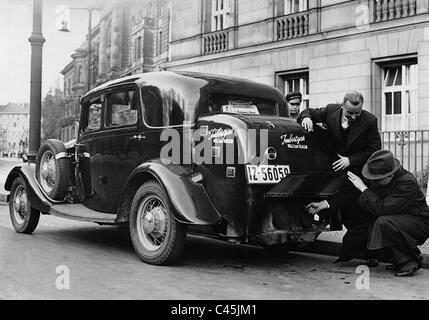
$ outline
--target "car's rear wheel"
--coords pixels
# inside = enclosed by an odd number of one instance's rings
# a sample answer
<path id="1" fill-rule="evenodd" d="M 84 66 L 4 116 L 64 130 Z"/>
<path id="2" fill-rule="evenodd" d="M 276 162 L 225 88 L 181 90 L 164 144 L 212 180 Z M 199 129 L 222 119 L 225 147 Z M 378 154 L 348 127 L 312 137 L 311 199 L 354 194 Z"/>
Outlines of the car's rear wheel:
<path id="1" fill-rule="evenodd" d="M 70 164 L 65 145 L 61 141 L 53 139 L 48 139 L 41 147 L 38 152 L 36 159 L 36 177 L 42 188 L 48 197 L 54 200 L 63 200 L 67 192 L 70 174 Z"/>
<path id="2" fill-rule="evenodd" d="M 157 265 L 165 265 L 171 263 L 181 252 L 184 246 L 186 235 L 186 226 L 175 220 L 172 211 L 167 194 L 162 187 L 157 182 L 149 181 L 142 185 L 137 191 L 132 202 L 130 214 L 130 232 L 132 243 L 137 253 L 142 260 L 147 263 Z"/>
<path id="3" fill-rule="evenodd" d="M 21 177 L 17 177 L 14 181 L 12 185 L 10 196 L 9 205 L 10 216 L 12 224 L 14 228 L 17 233 L 31 234 L 36 228 L 38 224 L 40 216 L 40 212 L 33 208 L 31 206 L 29 199 L 26 185 L 24 181 Z"/>

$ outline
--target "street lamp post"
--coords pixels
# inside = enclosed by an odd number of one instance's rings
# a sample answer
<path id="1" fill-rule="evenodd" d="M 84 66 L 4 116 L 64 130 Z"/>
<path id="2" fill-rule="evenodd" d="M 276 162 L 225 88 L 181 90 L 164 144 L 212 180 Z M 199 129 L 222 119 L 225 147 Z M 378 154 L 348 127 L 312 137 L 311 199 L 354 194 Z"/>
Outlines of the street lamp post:
<path id="1" fill-rule="evenodd" d="M 93 9 L 92 8 L 88 8 L 88 16 L 89 14 L 88 23 L 88 63 L 87 78 L 88 92 L 91 88 L 91 65 L 92 45 L 92 13 Z"/>
<path id="2" fill-rule="evenodd" d="M 35 163 L 36 157 L 40 146 L 41 130 L 41 114 L 42 82 L 42 60 L 43 46 L 45 39 L 42 34 L 42 24 L 43 0 L 33 0 L 33 31 L 29 41 L 31 44 L 31 75 L 30 98 L 30 108 L 29 151 L 28 156 L 29 162 Z"/>

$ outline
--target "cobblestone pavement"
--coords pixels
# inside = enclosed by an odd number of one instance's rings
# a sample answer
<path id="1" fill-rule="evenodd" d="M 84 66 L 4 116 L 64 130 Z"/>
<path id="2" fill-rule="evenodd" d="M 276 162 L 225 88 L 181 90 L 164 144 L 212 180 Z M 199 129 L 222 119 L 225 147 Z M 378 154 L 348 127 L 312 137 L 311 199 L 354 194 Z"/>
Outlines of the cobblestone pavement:
<path id="1" fill-rule="evenodd" d="M 126 229 L 115 227 L 100 227 L 95 224 L 71 221 L 49 216 L 42 216 L 39 226 L 33 235 L 22 235 L 14 232 L 9 220 L 8 207 L 3 204 L 0 209 L 0 299 L 207 299 L 392 299 L 429 299 L 429 270 L 422 268 L 414 278 L 396 278 L 381 265 L 371 270 L 369 278 L 370 289 L 357 289 L 356 282 L 360 278 L 355 269 L 361 261 L 356 260 L 339 265 L 333 263 L 334 257 L 303 253 L 275 254 L 269 253 L 258 247 L 238 245 L 197 237 L 189 236 L 183 254 L 174 266 L 160 267 L 144 264 L 137 257 L 130 244 Z M 66 265 L 70 271 L 70 290 L 60 290 L 56 288 L 57 276 L 56 267 Z"/>

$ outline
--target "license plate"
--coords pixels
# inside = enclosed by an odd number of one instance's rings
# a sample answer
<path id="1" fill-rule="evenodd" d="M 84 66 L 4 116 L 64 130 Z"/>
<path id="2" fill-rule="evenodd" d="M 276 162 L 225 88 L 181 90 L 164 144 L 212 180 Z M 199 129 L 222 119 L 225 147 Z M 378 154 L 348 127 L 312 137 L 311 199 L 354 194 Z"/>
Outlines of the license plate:
<path id="1" fill-rule="evenodd" d="M 287 176 L 290 172 L 290 167 L 287 165 L 246 165 L 246 176 L 248 184 L 274 184 L 279 182 Z"/>

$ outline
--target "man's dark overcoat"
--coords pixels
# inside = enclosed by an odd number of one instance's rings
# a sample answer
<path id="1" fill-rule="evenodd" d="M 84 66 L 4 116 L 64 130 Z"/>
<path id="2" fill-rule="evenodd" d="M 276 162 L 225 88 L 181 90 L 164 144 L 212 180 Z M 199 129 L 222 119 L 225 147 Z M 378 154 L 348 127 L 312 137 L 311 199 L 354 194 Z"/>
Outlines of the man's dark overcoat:
<path id="1" fill-rule="evenodd" d="M 425 197 L 414 176 L 409 172 L 401 168 L 396 173 L 390 184 L 386 186 L 380 186 L 368 182 L 368 189 L 361 194 L 357 202 L 362 209 L 371 213 L 374 218 L 372 223 L 359 225 L 348 231 L 344 239 L 339 261 L 345 261 L 355 257 L 357 253 L 365 247 L 369 250 L 389 249 L 394 263 L 401 264 L 411 259 L 418 260 L 420 252 L 417 246 L 423 244 L 429 236 L 429 208 L 426 202 Z"/>
<path id="2" fill-rule="evenodd" d="M 300 124 L 304 118 L 308 117 L 312 119 L 314 123 L 324 123 L 329 133 L 338 153 L 343 156 L 348 157 L 350 161 L 350 167 L 346 170 L 349 170 L 360 176 L 362 168 L 370 156 L 376 151 L 381 150 L 381 141 L 378 129 L 377 118 L 366 110 L 362 110 L 361 114 L 356 120 L 347 130 L 342 129 L 341 125 L 342 117 L 342 107 L 338 104 L 330 104 L 325 107 L 317 109 L 313 108 L 305 109 L 299 116 L 297 120 Z"/>
<path id="3" fill-rule="evenodd" d="M 344 130 L 341 125 L 342 117 L 342 108 L 340 104 L 330 104 L 325 107 L 317 109 L 314 108 L 306 109 L 301 113 L 297 119 L 300 124 L 305 117 L 311 118 L 314 123 L 323 123 L 326 127 L 329 133 L 332 143 L 334 144 L 338 154 L 348 157 L 350 161 L 350 167 L 345 170 L 351 171 L 360 177 L 362 168 L 370 156 L 376 151 L 381 150 L 381 141 L 378 129 L 377 118 L 366 110 L 362 110 L 361 115 L 351 124 L 347 130 Z M 369 220 L 367 214 L 359 211 L 355 203 L 360 194 L 347 178 L 341 191 L 335 196 L 328 201 L 331 207 L 331 211 L 335 213 L 340 209 L 342 222 L 348 229 L 352 227 L 363 223 Z"/>

